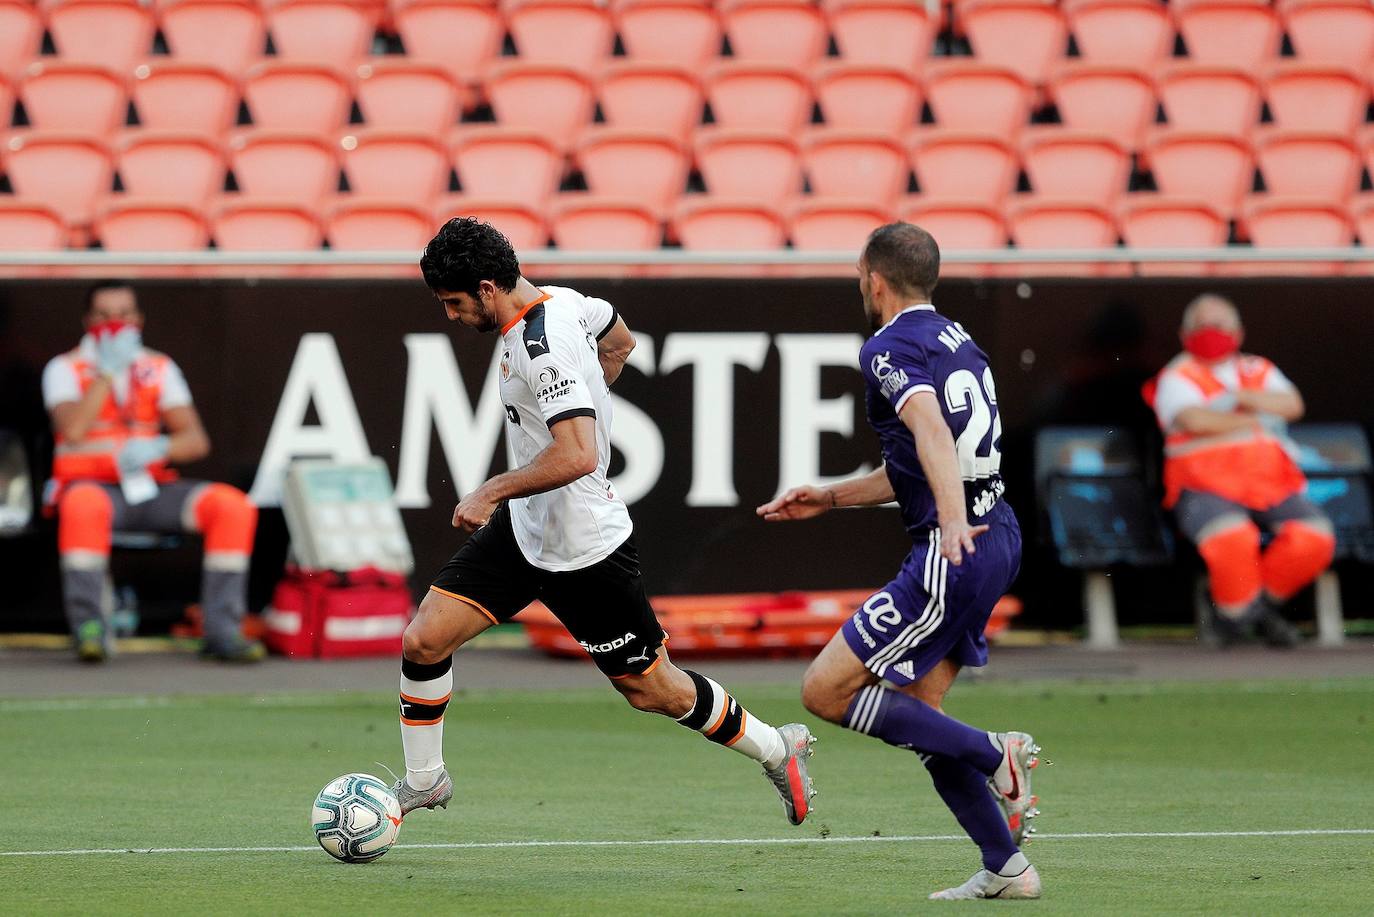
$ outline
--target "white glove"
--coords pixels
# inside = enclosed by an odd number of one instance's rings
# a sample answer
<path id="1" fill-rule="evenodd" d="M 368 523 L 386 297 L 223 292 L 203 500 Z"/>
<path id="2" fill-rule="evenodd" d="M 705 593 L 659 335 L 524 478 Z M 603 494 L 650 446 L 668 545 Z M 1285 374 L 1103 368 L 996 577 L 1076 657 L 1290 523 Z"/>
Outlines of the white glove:
<path id="1" fill-rule="evenodd" d="M 116 463 L 121 473 L 126 474 L 144 470 L 149 465 L 165 457 L 169 449 L 169 438 L 164 435 L 150 438 L 136 438 L 128 440 L 121 448 L 116 457 Z"/>
<path id="2" fill-rule="evenodd" d="M 126 325 L 115 333 L 102 332 L 96 333 L 97 365 L 100 373 L 114 378 L 126 372 L 142 348 L 140 328 L 133 325 Z"/>

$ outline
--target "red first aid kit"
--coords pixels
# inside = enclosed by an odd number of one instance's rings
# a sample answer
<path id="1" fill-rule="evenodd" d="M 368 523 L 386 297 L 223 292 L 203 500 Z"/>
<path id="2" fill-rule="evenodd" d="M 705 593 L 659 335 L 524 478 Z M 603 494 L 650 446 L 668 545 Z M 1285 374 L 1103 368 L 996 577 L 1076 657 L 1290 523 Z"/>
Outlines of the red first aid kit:
<path id="1" fill-rule="evenodd" d="M 356 656 L 394 656 L 401 652 L 402 635 L 415 609 L 404 576 L 370 567 L 346 572 L 308 570 L 288 565 L 284 577 L 275 588 L 270 606 L 264 612 L 266 627 L 264 642 L 274 652 L 296 658 L 332 658 Z"/>

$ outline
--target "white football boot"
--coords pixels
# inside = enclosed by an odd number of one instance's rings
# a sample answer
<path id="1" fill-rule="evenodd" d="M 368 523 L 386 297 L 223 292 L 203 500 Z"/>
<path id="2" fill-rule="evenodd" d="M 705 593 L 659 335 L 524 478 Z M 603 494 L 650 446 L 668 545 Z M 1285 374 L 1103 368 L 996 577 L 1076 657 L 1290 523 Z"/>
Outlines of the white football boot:
<path id="1" fill-rule="evenodd" d="M 1031 772 L 1039 763 L 1040 746 L 1035 743 L 1032 736 L 1023 732 L 996 733 L 996 739 L 1003 752 L 1002 762 L 987 784 L 1002 808 L 1015 843 L 1020 846 L 1027 835 L 1035 833 L 1028 823 L 1039 814 L 1038 801 L 1031 788 Z"/>
<path id="2" fill-rule="evenodd" d="M 398 779 L 392 787 L 392 791 L 397 798 L 403 816 L 416 809 L 423 808 L 432 810 L 437 807 L 446 808 L 452 798 L 454 789 L 453 782 L 445 767 L 433 786 L 425 790 L 416 790 L 409 786 L 404 777 Z"/>
<path id="3" fill-rule="evenodd" d="M 1041 882 L 1037 871 L 1033 865 L 1024 864 L 1024 868 L 1015 876 L 1007 876 L 982 869 L 960 886 L 929 894 L 929 900 L 1016 899 L 1038 899 L 1041 895 Z"/>
<path id="4" fill-rule="evenodd" d="M 788 754 L 776 769 L 764 768 L 764 773 L 775 786 L 789 821 L 793 825 L 801 825 L 810 811 L 810 800 L 817 794 L 809 776 L 807 760 L 812 755 L 812 745 L 817 741 L 804 724 L 792 723 L 777 728 Z"/>

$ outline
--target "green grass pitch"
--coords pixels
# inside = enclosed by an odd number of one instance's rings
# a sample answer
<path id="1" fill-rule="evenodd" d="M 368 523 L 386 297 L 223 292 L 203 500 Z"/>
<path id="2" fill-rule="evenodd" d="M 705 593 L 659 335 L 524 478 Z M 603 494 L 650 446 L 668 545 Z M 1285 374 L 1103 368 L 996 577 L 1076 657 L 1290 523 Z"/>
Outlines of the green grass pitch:
<path id="1" fill-rule="evenodd" d="M 448 711 L 446 753 L 459 790 L 448 812 L 417 812 L 406 820 L 398 846 L 372 865 L 344 866 L 314 847 L 308 816 L 315 791 L 335 775 L 401 762 L 393 695 L 128 698 L 0 701 L 2 765 L 0 853 L 75 849 L 288 847 L 302 850 L 0 855 L 4 910 L 12 914 L 836 914 L 889 914 L 968 907 L 924 900 L 928 892 L 964 881 L 977 867 L 976 850 L 965 840 L 938 839 L 958 832 L 913 754 L 822 724 L 812 771 L 820 791 L 812 821 L 793 830 L 757 766 L 662 719 L 636 713 L 606 692 L 459 692 Z M 1125 684 L 973 683 L 957 686 L 947 709 L 975 725 L 1029 729 L 1046 748 L 1035 788 L 1042 797 L 1041 837 L 1026 851 L 1042 873 L 1046 897 L 1037 902 L 972 905 L 1050 914 L 1369 914 L 1374 900 L 1374 786 L 1364 774 L 1373 749 L 1374 679 L 1312 683 Z M 744 703 L 775 724 L 803 716 L 792 685 L 734 685 Z M 585 842 L 800 838 L 806 843 L 589 845 Z M 1308 831 L 1364 831 L 1296 835 L 1111 837 L 1106 834 Z M 429 846 L 561 840 L 557 846 Z"/>

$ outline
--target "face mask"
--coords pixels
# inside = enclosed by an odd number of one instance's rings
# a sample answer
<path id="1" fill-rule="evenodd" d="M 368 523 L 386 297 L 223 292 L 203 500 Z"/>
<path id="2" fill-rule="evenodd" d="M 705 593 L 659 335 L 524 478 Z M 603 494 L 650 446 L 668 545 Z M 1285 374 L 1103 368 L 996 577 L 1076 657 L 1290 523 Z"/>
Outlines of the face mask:
<path id="1" fill-rule="evenodd" d="M 1237 333 L 1213 327 L 1204 327 L 1188 333 L 1183 339 L 1183 345 L 1186 351 L 1199 359 L 1210 361 L 1222 359 L 1238 351 L 1241 339 Z"/>
<path id="2" fill-rule="evenodd" d="M 116 334 L 127 327 L 131 327 L 131 323 L 119 320 L 110 320 L 98 323 L 89 327 L 88 332 L 95 338 L 108 337 Z"/>

